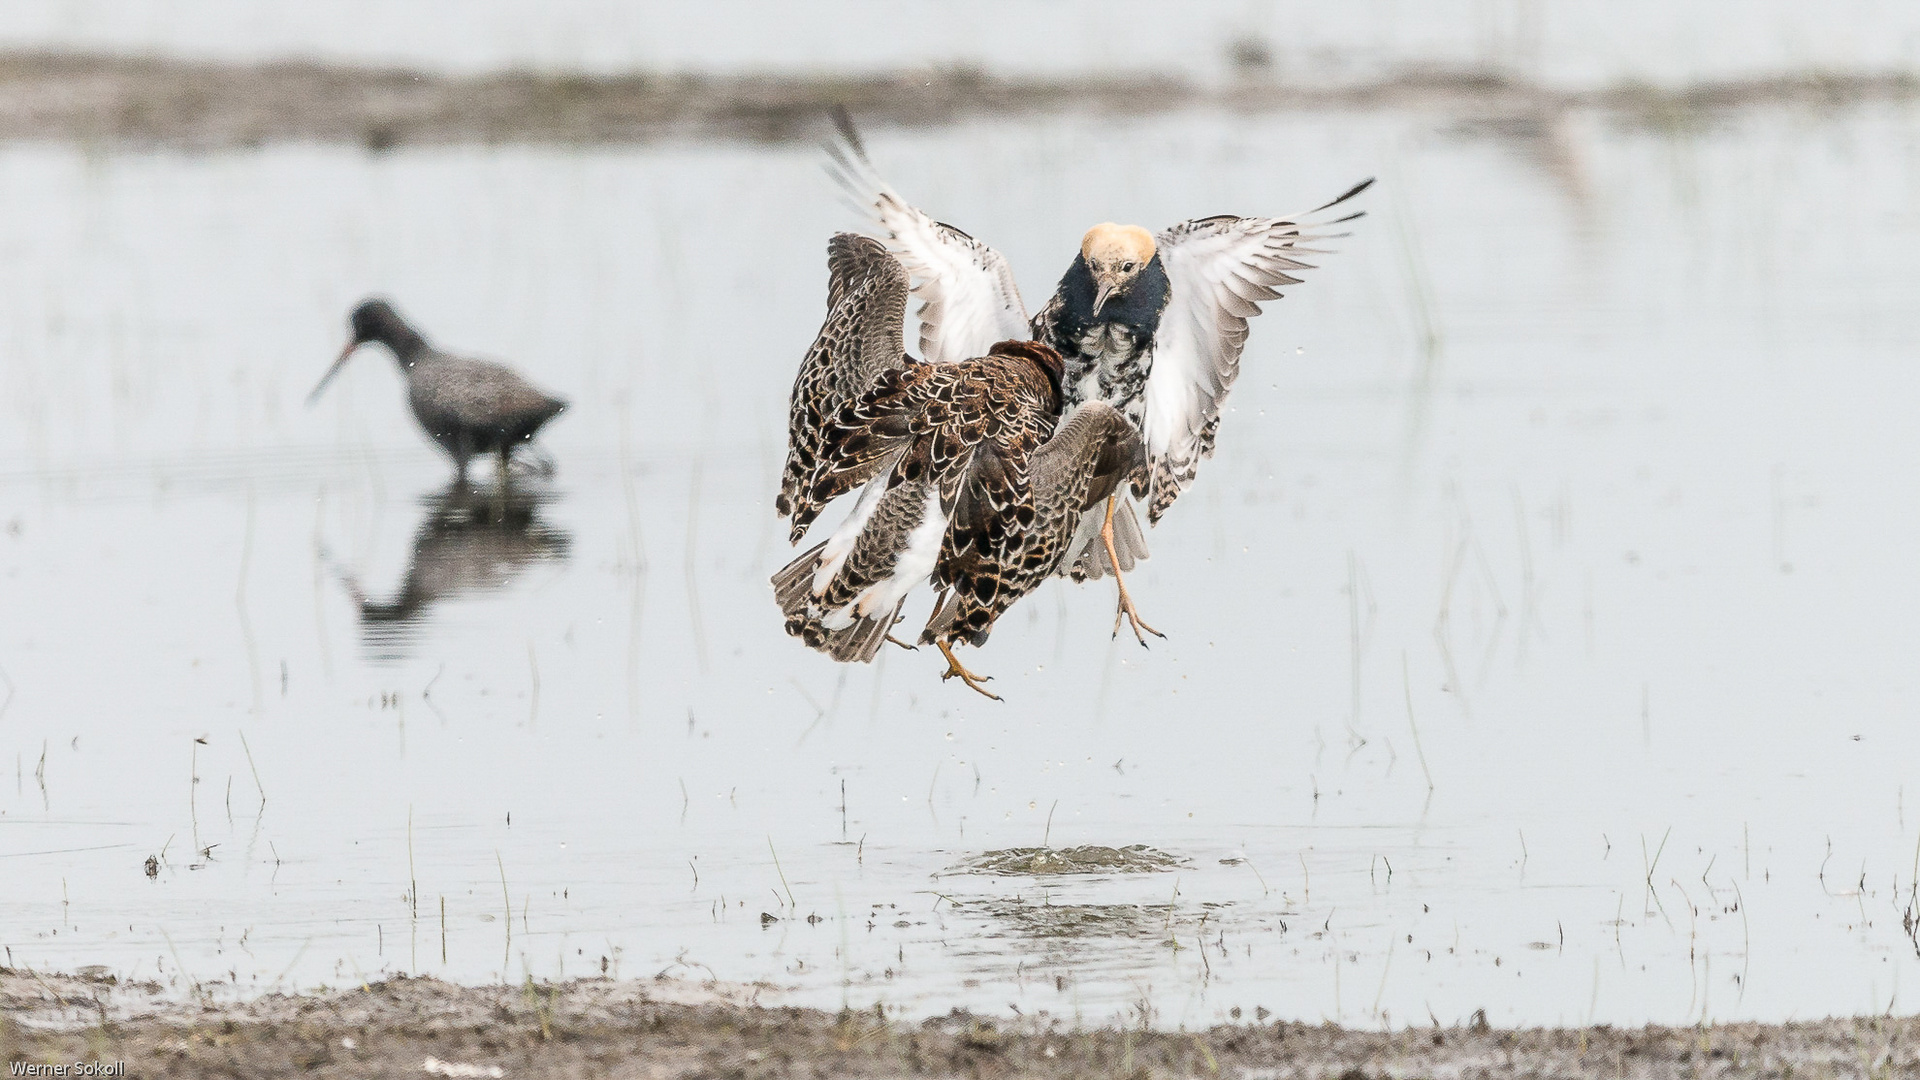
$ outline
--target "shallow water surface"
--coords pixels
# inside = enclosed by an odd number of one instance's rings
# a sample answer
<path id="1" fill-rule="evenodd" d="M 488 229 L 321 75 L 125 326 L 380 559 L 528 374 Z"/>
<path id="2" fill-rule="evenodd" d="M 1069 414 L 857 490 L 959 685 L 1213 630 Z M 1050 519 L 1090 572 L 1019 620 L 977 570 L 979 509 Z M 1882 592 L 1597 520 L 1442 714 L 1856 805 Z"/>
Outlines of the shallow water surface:
<path id="1" fill-rule="evenodd" d="M 601 974 L 762 985 L 761 1000 L 941 1013 L 952 1007 L 1191 1025 L 1251 1011 L 1356 1022 L 1631 1023 L 1904 1009 L 1920 970 L 1906 931 L 1920 829 L 1903 811 L 1914 734 L 1916 389 L 1916 126 L 1897 110 L 1758 113 L 1654 132 L 1578 116 L 1548 130 L 1438 130 L 1419 117 L 1181 115 L 1124 124 L 1068 119 L 871 138 L 877 163 L 913 199 L 1004 249 L 1037 304 L 1089 223 L 1299 209 L 1379 173 L 1355 236 L 1256 324 L 1217 455 L 1160 528 L 1133 588 L 1166 642 L 1112 640 L 1109 589 L 1053 582 L 1008 615 L 976 659 L 1006 703 L 938 681 L 939 658 L 889 649 L 872 667 L 838 668 L 783 636 L 766 579 L 790 554 L 772 511 L 790 376 L 822 313 L 825 237 L 847 225 L 807 147 L 356 152 L 295 146 L 205 157 L 0 147 L 0 502 L 0 941 L 11 965 L 82 967 L 244 994 L 412 971 L 477 982 Z M 574 403 L 543 438 L 555 475 L 463 491 L 411 424 L 392 363 L 367 349 L 310 412 L 300 402 L 342 341 L 349 304 L 379 290 L 447 347 L 499 356 Z M 1149 872 L 1056 873 L 1033 849 L 1148 845 L 1173 861 Z"/>

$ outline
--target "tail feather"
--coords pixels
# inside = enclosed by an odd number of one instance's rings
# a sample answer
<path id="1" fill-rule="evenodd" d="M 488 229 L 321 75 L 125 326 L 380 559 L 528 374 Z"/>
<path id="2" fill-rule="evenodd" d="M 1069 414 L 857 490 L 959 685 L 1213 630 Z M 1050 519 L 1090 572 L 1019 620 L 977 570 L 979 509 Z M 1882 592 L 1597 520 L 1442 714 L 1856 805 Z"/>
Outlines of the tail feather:
<path id="1" fill-rule="evenodd" d="M 828 653 L 835 661 L 868 663 L 872 661 L 884 643 L 888 633 L 898 618 L 904 599 L 890 610 L 855 619 L 849 626 L 838 630 L 823 630 L 818 644 L 810 640 L 809 645 Z"/>
<path id="2" fill-rule="evenodd" d="M 791 618 L 797 613 L 805 613 L 810 598 L 811 582 L 826 544 L 822 542 L 797 557 L 774 575 L 771 580 L 775 591 L 776 600 L 784 614 Z"/>
<path id="3" fill-rule="evenodd" d="M 840 662 L 870 662 L 877 654 L 898 617 L 904 598 L 890 610 L 856 618 L 847 626 L 835 630 L 822 623 L 823 612 L 814 606 L 812 583 L 826 545 L 824 541 L 794 559 L 771 578 L 776 600 L 786 618 L 785 627 L 789 634 Z"/>

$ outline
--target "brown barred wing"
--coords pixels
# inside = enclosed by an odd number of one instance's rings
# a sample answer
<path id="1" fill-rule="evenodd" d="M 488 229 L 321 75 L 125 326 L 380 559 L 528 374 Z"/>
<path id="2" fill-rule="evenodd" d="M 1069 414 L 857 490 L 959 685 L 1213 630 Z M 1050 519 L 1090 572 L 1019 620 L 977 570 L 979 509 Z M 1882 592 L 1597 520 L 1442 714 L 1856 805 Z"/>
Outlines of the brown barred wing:
<path id="1" fill-rule="evenodd" d="M 788 633 L 841 662 L 871 662 L 909 593 L 926 577 L 934 562 L 943 521 L 938 517 L 937 500 L 930 498 L 930 483 L 900 485 L 886 492 L 859 521 L 857 535 L 843 540 L 840 535 L 811 549 L 774 576 L 773 582 Z M 827 578 L 823 587 L 815 587 L 821 577 Z"/>
<path id="2" fill-rule="evenodd" d="M 1005 570 L 1025 543 L 1036 517 L 1027 476 L 1026 454 L 1008 455 L 989 445 L 976 453 L 967 481 L 958 494 L 948 530 L 932 579 L 942 598 L 921 636 L 922 642 L 984 642 L 994 620 L 1013 600 L 1003 599 Z"/>
<path id="3" fill-rule="evenodd" d="M 866 520 L 843 565 L 813 603 L 822 611 L 833 612 L 855 603 L 873 587 L 889 580 L 910 555 L 914 533 L 927 521 L 932 484 L 924 481 L 904 484 L 890 489 L 879 501 Z M 854 612 L 863 617 L 874 613 L 868 609 Z M 901 596 L 890 605 L 897 612 Z M 940 524 L 937 517 L 932 523 L 936 530 Z M 938 514 L 937 505 L 931 511 Z"/>
<path id="4" fill-rule="evenodd" d="M 860 401 L 844 409 L 827 428 L 825 463 L 803 494 L 817 506 L 858 484 L 866 484 L 859 501 L 832 536 L 774 576 L 773 585 L 790 633 L 841 661 L 870 661 L 908 594 L 934 573 L 952 540 L 951 516 L 963 509 L 969 528 L 987 527 L 987 538 L 972 542 L 984 551 L 996 546 L 1007 509 L 1004 494 L 1024 490 L 1023 462 L 1053 428 L 1057 400 L 1045 369 L 1028 357 L 997 354 L 958 364 L 914 364 L 882 376 Z M 804 506 L 795 523 L 803 528 L 813 510 Z"/>
<path id="5" fill-rule="evenodd" d="M 902 368 L 883 373 L 861 398 L 847 403 L 822 426 L 812 472 L 798 488 L 789 505 L 795 542 L 830 501 L 890 472 L 888 485 L 934 477 L 955 467 L 952 459 L 964 449 L 964 438 L 946 429 L 955 411 L 953 402 L 967 394 L 968 365 L 931 365 L 909 360 Z"/>
<path id="6" fill-rule="evenodd" d="M 1082 515 L 1112 494 L 1144 461 L 1144 445 L 1137 429 L 1117 410 L 1096 401 L 1083 406 L 1048 439 L 1002 475 L 981 477 L 995 481 L 959 504 L 949 535 L 952 541 L 934 578 L 946 591 L 922 635 L 923 642 L 984 644 L 997 617 L 1053 574 L 1070 551 Z"/>
<path id="7" fill-rule="evenodd" d="M 881 377 L 906 363 L 902 334 L 909 284 L 906 268 L 878 240 L 841 232 L 829 242 L 828 316 L 801 364 L 790 400 L 789 449 L 776 508 L 780 516 L 790 516 L 804 503 L 803 492 L 821 466 L 827 427 L 848 404 L 856 402 Z"/>
<path id="8" fill-rule="evenodd" d="M 964 487 L 977 447 L 993 442 L 1005 453 L 1020 455 L 1051 433 L 1058 400 L 1044 371 L 1027 357 L 993 354 L 960 363 L 929 364 L 908 360 L 903 367 L 884 373 L 862 398 L 848 405 L 826 426 L 815 471 L 792 502 L 793 534 L 796 540 L 828 502 L 890 471 L 889 485 L 926 480 L 936 485 L 948 513 Z"/>
<path id="9" fill-rule="evenodd" d="M 1002 580 L 1007 569 L 1018 564 L 1035 520 L 1028 475 L 1029 460 L 1053 434 L 1057 421 L 1058 397 L 1042 368 L 1014 342 L 994 346 L 1001 351 L 980 361 L 991 380 L 983 415 L 971 419 L 985 432 L 949 505 L 948 535 L 932 579 L 937 587 L 959 597 L 964 610 L 941 606 L 969 634 L 982 634 L 1011 599 L 1001 602 Z"/>

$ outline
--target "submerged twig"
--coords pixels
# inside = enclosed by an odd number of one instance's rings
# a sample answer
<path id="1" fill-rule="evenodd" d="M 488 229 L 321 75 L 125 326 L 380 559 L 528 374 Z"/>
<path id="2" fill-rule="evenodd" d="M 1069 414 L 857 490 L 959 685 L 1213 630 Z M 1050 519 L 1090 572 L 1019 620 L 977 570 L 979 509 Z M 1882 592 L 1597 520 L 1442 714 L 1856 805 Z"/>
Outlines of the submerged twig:
<path id="1" fill-rule="evenodd" d="M 496 848 L 496 862 L 499 872 L 502 887 L 504 911 L 503 922 L 505 933 L 505 942 L 503 954 L 503 981 L 511 955 L 511 902 L 504 870 L 504 863 Z"/>
<path id="2" fill-rule="evenodd" d="M 1431 774 L 1421 743 L 1413 708 L 1410 684 L 1410 674 L 1407 654 L 1403 649 L 1403 686 L 1410 729 L 1416 750 L 1417 759 L 1420 763 L 1429 793 L 1433 791 L 1435 786 Z"/>
<path id="3" fill-rule="evenodd" d="M 769 849 L 776 867 L 777 872 L 786 891 L 789 910 L 797 910 L 797 905 L 794 900 L 791 890 L 779 861 L 770 836 L 768 840 Z"/>
<path id="4" fill-rule="evenodd" d="M 264 809 L 266 798 L 259 774 L 243 731 L 239 731 L 239 737 L 246 757 L 260 798 L 260 805 Z"/>

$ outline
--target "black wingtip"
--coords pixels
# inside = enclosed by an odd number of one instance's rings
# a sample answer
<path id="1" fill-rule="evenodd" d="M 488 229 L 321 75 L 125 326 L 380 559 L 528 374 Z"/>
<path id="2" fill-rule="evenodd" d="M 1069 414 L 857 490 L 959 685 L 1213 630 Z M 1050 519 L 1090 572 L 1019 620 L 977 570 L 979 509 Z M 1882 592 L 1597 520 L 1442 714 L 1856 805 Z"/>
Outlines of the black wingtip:
<path id="1" fill-rule="evenodd" d="M 851 150 L 863 161 L 867 159 L 865 148 L 857 129 L 849 112 L 843 104 L 836 103 L 829 108 L 829 114 L 837 132 Z"/>
<path id="2" fill-rule="evenodd" d="M 1368 177 L 1355 185 L 1344 193 L 1327 203 L 1317 208 L 1311 212 L 1318 212 L 1340 204 L 1356 196 L 1370 187 L 1375 181 L 1375 177 Z"/>

